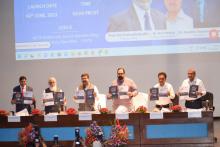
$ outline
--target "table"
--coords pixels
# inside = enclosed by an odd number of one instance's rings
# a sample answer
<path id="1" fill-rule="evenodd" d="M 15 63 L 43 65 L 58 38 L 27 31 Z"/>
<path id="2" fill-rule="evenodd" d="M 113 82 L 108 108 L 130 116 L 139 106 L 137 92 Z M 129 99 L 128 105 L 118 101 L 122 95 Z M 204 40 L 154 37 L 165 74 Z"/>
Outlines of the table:
<path id="1" fill-rule="evenodd" d="M 210 111 L 206 112 L 202 112 L 202 118 L 188 118 L 188 112 L 163 113 L 163 119 L 153 119 L 150 113 L 143 114 L 137 113 L 129 113 L 129 119 L 120 120 L 121 123 L 125 123 L 128 127 L 129 131 L 129 144 L 125 146 L 136 147 L 149 147 L 147 146 L 156 147 L 165 146 L 180 147 L 191 147 L 189 146 L 198 147 L 208 146 L 213 147 L 214 145 L 213 115 L 213 112 Z M 44 122 L 44 116 L 24 116 L 20 117 L 20 122 L 8 122 L 8 118 L 5 116 L 0 116 L 0 146 L 13 146 L 13 147 L 18 145 L 18 133 L 23 127 L 27 126 L 30 122 L 38 125 L 41 129 L 41 133 L 45 140 L 48 145 L 52 145 L 53 137 L 54 135 L 58 135 L 61 144 L 65 146 L 71 146 L 75 137 L 75 128 L 80 128 L 80 134 L 82 137 L 86 137 L 85 131 L 88 126 L 95 120 L 99 125 L 103 127 L 104 135 L 107 139 L 110 135 L 111 127 L 115 119 L 115 114 L 92 114 L 92 120 L 88 120 L 82 121 L 79 120 L 79 115 L 57 115 L 57 121 L 51 122 Z"/>

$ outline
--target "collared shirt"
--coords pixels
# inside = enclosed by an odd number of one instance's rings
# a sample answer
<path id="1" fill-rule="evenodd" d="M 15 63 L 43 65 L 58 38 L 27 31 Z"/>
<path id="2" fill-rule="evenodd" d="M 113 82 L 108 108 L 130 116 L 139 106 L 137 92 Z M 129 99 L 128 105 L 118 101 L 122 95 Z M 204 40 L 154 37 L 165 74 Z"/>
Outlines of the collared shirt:
<path id="1" fill-rule="evenodd" d="M 26 92 L 27 91 L 26 88 L 27 86 L 26 85 L 22 88 L 21 84 L 20 86 L 21 92 Z"/>
<path id="2" fill-rule="evenodd" d="M 159 89 L 159 94 L 163 92 L 166 92 L 170 94 L 166 97 L 159 96 L 159 100 L 156 101 L 156 104 L 159 105 L 166 105 L 173 102 L 170 100 L 175 98 L 175 93 L 173 87 L 170 83 L 164 82 L 166 83 L 162 86 L 161 87 L 159 83 L 154 86 L 154 87 Z"/>
<path id="3" fill-rule="evenodd" d="M 132 92 L 133 96 L 136 96 L 138 94 L 137 89 L 137 87 L 134 81 L 126 77 L 125 77 L 123 81 L 122 82 L 117 80 L 115 80 L 112 82 L 112 86 L 127 86 L 128 88 L 128 92 Z"/>
<path id="4" fill-rule="evenodd" d="M 155 30 L 155 26 L 152 19 L 151 14 L 151 10 L 150 9 L 147 11 L 146 11 L 143 9 L 139 7 L 134 3 L 133 4 L 134 8 L 140 24 L 141 26 L 142 31 L 146 30 L 145 29 L 145 16 L 146 12 L 148 15 L 150 26 L 152 31 Z"/>
<path id="5" fill-rule="evenodd" d="M 190 79 L 185 79 L 182 84 L 181 87 L 183 87 L 189 91 L 191 85 L 198 85 L 199 86 L 198 91 L 199 92 L 203 93 L 202 94 L 201 96 L 197 96 L 196 100 L 197 99 L 201 98 L 200 97 L 205 95 L 206 94 L 206 90 L 204 85 L 202 81 L 203 80 L 201 80 L 197 78 L 196 78 L 192 81 L 188 80 Z M 195 98 L 194 98 L 193 98 L 188 97 L 184 99 L 188 100 L 195 100 Z"/>
<path id="6" fill-rule="evenodd" d="M 188 30 L 193 29 L 193 19 L 184 13 L 183 10 L 180 10 L 180 11 L 177 16 L 175 20 L 168 20 L 167 18 L 166 22 L 166 26 L 167 30 L 175 31 L 176 30 Z"/>
<path id="7" fill-rule="evenodd" d="M 132 96 L 135 97 L 138 93 L 137 91 L 137 87 L 134 81 L 126 77 L 125 77 L 123 81 L 115 80 L 112 82 L 112 86 L 118 86 L 127 87 L 128 92 L 132 92 Z M 125 106 L 128 110 L 129 112 L 131 109 L 131 100 L 130 98 L 132 98 L 131 96 L 129 99 L 113 99 L 113 111 L 117 110 L 117 109 L 120 105 Z"/>

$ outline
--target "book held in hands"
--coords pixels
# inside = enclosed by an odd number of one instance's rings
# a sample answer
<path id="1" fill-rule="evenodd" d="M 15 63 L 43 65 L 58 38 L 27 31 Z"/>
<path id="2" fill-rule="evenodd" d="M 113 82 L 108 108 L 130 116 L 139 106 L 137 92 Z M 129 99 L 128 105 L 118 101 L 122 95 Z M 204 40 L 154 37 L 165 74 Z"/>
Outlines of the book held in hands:
<path id="1" fill-rule="evenodd" d="M 110 86 L 109 88 L 109 92 L 112 96 L 113 100 L 114 99 L 118 98 L 119 94 L 118 93 L 118 86 Z"/>
<path id="2" fill-rule="evenodd" d="M 190 85 L 189 93 L 189 97 L 193 98 L 197 98 L 197 92 L 199 87 L 197 86 L 199 85 Z"/>
<path id="3" fill-rule="evenodd" d="M 150 88 L 150 100 L 152 101 L 160 99 L 159 98 L 159 89 L 157 88 L 152 87 L 154 88 Z"/>

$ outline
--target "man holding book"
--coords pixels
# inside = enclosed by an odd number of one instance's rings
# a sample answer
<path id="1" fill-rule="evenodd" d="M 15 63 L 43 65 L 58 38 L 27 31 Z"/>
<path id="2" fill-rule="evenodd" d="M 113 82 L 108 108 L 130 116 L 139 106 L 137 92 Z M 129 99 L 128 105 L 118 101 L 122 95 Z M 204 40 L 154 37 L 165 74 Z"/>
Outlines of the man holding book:
<path id="1" fill-rule="evenodd" d="M 79 103 L 79 107 L 78 110 L 81 111 L 93 111 L 96 109 L 94 108 L 95 102 L 99 93 L 97 87 L 93 84 L 90 82 L 89 78 L 89 74 L 87 73 L 83 73 L 81 76 L 81 81 L 82 83 L 76 88 L 74 97 L 73 97 L 75 101 Z"/>
<path id="2" fill-rule="evenodd" d="M 201 109 L 203 107 L 202 104 L 202 99 L 199 99 L 206 94 L 206 90 L 202 80 L 196 77 L 196 70 L 192 68 L 191 67 L 188 71 L 188 78 L 183 81 L 178 93 L 181 100 L 181 97 L 183 97 L 182 99 L 186 100 L 185 101 L 185 107 L 191 109 Z"/>
<path id="3" fill-rule="evenodd" d="M 113 100 L 113 111 L 116 111 L 119 106 L 122 106 L 127 108 L 127 111 L 130 111 L 131 109 L 131 98 L 135 97 L 138 93 L 137 91 L 137 87 L 134 81 L 130 79 L 125 76 L 125 69 L 123 68 L 118 68 L 117 71 L 117 79 L 113 81 L 111 86 L 109 88 L 109 93 L 107 97 L 110 99 L 112 98 Z"/>
<path id="4" fill-rule="evenodd" d="M 149 93 L 150 99 L 151 100 L 157 100 L 155 101 L 156 105 L 154 111 L 169 110 L 170 106 L 172 103 L 171 99 L 173 99 L 175 98 L 175 94 L 173 88 L 173 87 L 170 83 L 166 82 L 167 76 L 168 75 L 164 72 L 160 72 L 159 74 L 158 72 L 158 82 L 154 87 L 150 89 L 150 95 Z"/>

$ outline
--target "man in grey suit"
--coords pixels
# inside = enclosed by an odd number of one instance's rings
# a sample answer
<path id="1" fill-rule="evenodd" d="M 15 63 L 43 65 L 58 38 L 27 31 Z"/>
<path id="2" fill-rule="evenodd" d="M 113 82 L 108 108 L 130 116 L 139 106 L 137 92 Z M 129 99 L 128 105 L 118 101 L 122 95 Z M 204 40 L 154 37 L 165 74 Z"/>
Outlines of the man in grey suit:
<path id="1" fill-rule="evenodd" d="M 152 0 L 132 0 L 132 3 L 130 7 L 126 10 L 110 18 L 110 22 L 108 28 L 108 32 L 119 32 L 134 31 L 138 31 L 161 30 L 165 29 L 166 23 L 165 17 L 162 13 L 157 10 L 153 9 L 150 7 L 152 2 Z"/>
<path id="2" fill-rule="evenodd" d="M 25 97 L 24 96 L 24 92 L 30 91 L 28 92 L 33 92 L 33 88 L 29 86 L 27 86 L 27 78 L 24 76 L 20 76 L 19 81 L 19 85 L 14 87 L 13 90 L 13 94 L 11 102 L 12 104 L 16 104 L 16 112 L 18 112 L 26 108 L 28 111 L 30 115 L 31 113 L 31 105 L 29 104 L 17 104 L 16 101 L 16 93 L 21 93 L 21 98 Z M 33 97 L 32 100 L 33 98 L 33 103 L 31 104 L 35 104 L 35 101 Z"/>

